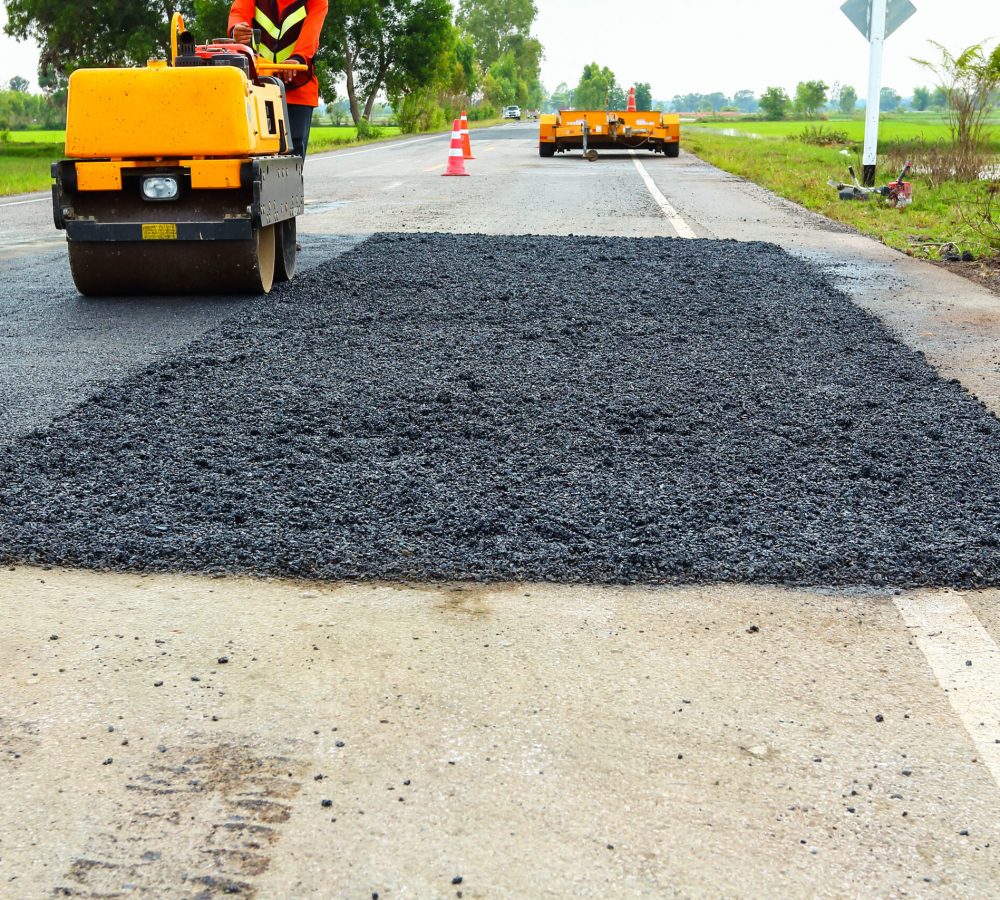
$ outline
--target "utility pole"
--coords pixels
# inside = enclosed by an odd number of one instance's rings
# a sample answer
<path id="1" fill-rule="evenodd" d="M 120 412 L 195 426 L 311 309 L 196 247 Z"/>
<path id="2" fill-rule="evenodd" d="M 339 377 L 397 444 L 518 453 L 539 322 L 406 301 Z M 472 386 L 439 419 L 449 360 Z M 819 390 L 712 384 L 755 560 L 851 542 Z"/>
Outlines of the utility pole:
<path id="1" fill-rule="evenodd" d="M 887 0 L 871 0 L 871 13 L 869 39 L 870 50 L 869 59 L 869 73 L 863 155 L 863 183 L 867 188 L 875 185 L 876 170 L 883 53 L 885 34 Z"/>

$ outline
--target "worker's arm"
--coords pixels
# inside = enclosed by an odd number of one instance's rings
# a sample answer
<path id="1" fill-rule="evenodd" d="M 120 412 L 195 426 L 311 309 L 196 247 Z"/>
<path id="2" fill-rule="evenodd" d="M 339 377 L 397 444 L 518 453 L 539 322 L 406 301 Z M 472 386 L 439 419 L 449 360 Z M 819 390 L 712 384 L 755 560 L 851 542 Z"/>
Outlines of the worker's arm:
<path id="1" fill-rule="evenodd" d="M 328 0 L 306 0 L 306 10 L 307 16 L 300 34 L 296 41 L 294 54 L 289 58 L 289 62 L 299 62 L 307 65 L 317 53 L 321 33 L 328 9 Z M 237 4 L 242 0 L 236 0 Z"/>
<path id="2" fill-rule="evenodd" d="M 254 17 L 256 6 L 255 0 L 234 0 L 229 17 L 228 28 L 229 35 L 241 43 L 249 43 L 252 38 L 252 22 Z M 238 26 L 240 33 L 236 33 Z"/>

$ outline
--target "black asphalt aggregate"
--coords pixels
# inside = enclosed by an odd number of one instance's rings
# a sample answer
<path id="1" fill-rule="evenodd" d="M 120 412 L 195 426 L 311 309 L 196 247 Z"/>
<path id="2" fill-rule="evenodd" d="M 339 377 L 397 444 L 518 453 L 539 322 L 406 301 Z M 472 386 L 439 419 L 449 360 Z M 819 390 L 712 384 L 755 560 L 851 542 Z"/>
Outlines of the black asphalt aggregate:
<path id="1" fill-rule="evenodd" d="M 0 449 L 0 560 L 114 569 L 224 571 L 323 578 L 544 580 L 599 583 L 741 581 L 831 585 L 999 585 L 1000 576 L 1000 421 L 833 287 L 821 272 L 769 244 L 661 239 L 380 235 L 229 317 L 188 347 L 95 396 L 47 426 Z"/>

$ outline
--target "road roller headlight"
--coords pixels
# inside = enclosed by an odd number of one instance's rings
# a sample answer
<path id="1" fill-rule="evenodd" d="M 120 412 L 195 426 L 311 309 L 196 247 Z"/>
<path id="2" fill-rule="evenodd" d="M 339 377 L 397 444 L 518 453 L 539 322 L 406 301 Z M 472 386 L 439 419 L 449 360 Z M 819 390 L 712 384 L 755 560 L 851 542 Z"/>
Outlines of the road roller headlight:
<path id="1" fill-rule="evenodd" d="M 141 189 L 144 198 L 151 201 L 164 201 L 177 199 L 179 192 L 178 180 L 171 176 L 150 176 L 142 180 Z"/>

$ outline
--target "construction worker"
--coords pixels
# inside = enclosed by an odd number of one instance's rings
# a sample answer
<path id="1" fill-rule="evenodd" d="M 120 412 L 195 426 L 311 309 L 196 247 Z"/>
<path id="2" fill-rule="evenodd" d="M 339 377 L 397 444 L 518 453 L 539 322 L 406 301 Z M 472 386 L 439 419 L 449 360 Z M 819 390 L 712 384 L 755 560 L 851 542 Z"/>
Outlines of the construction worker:
<path id="1" fill-rule="evenodd" d="M 229 34 L 239 43 L 251 45 L 255 28 L 259 31 L 260 41 L 256 51 L 268 61 L 306 64 L 309 70 L 281 73 L 285 83 L 289 118 L 288 126 L 294 152 L 302 157 L 306 154 L 313 111 L 319 104 L 319 87 L 313 62 L 328 9 L 328 0 L 234 0 L 229 17 Z"/>

